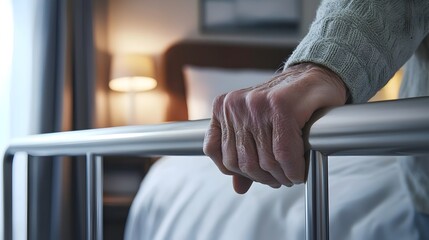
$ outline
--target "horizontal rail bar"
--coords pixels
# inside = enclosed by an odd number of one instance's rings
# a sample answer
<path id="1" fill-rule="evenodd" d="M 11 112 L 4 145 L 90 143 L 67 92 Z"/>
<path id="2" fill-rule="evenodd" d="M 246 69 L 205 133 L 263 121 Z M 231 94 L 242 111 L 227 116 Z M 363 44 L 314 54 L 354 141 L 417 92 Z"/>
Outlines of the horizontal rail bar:
<path id="1" fill-rule="evenodd" d="M 429 153 L 429 98 L 425 97 L 344 106 L 320 111 L 307 125 L 305 136 L 308 149 L 316 150 L 326 155 L 404 155 Z M 38 156 L 69 155 L 84 155 L 88 152 L 100 155 L 119 154 L 164 155 L 203 155 L 202 149 L 204 136 L 209 124 L 209 119 L 193 121 L 170 123 L 155 125 L 119 127 L 56 133 L 35 135 L 13 140 L 7 150 L 9 154 L 24 151 L 31 155 Z"/>
<path id="2" fill-rule="evenodd" d="M 320 111 L 308 122 L 304 135 L 307 147 L 321 156 L 325 155 L 405 155 L 429 153 L 429 98 L 426 97 L 339 107 Z M 35 135 L 13 140 L 6 151 L 3 164 L 4 180 L 4 211 L 5 222 L 4 235 L 5 239 L 12 239 L 12 167 L 13 155 L 18 152 L 25 152 L 30 155 L 37 156 L 76 155 L 85 155 L 89 153 L 96 155 L 123 154 L 142 155 L 203 155 L 202 149 L 204 136 L 209 124 L 209 119 L 203 120 L 163 124 L 148 126 L 132 126 Z M 313 228 L 308 228 L 307 239 L 329 239 L 327 212 L 322 211 L 327 207 L 327 171 L 316 170 L 313 177 L 314 183 L 307 182 L 308 207 L 307 212 L 309 217 L 307 224 Z M 316 208 L 314 200 L 319 203 L 322 199 L 324 205 Z M 309 233 L 317 229 L 318 234 L 314 235 Z M 322 193 L 317 195 L 316 200 L 313 193 Z M 87 234 L 92 234 L 93 230 L 89 230 Z"/>
<path id="3" fill-rule="evenodd" d="M 419 97 L 399 100 L 350 105 L 329 109 L 323 110 L 317 113 L 307 125 L 307 129 L 308 149 L 315 150 L 321 152 L 325 155 L 349 156 L 356 155 L 389 155 L 393 156 L 408 155 L 420 155 L 429 153 L 429 97 Z"/>
<path id="4" fill-rule="evenodd" d="M 204 155 L 202 150 L 204 134 L 208 127 L 208 120 L 199 120 L 195 121 L 168 123 L 156 125 L 115 127 L 111 128 L 85 130 L 35 135 L 13 140 L 7 150 L 9 154 L 13 154 L 22 151 L 34 156 L 69 155 L 84 155 L 88 152 L 98 155 L 120 154 L 129 155 Z"/>

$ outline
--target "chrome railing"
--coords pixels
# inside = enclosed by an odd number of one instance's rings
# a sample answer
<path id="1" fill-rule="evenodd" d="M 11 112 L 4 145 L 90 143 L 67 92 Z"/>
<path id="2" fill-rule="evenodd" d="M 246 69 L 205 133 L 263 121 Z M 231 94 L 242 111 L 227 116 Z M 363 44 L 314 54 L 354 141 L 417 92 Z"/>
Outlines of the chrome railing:
<path id="1" fill-rule="evenodd" d="M 429 98 L 414 98 L 402 100 L 354 105 L 350 105 L 321 111 L 307 125 L 305 137 L 307 146 L 310 151 L 309 169 L 306 184 L 306 240 L 316 240 L 329 239 L 329 212 L 327 160 L 329 155 L 416 155 L 429 153 Z M 19 152 L 24 152 L 31 156 L 86 156 L 87 165 L 86 190 L 86 233 L 87 239 L 102 240 L 102 183 L 101 162 L 102 156 L 119 154 L 124 155 L 203 155 L 202 151 L 204 134 L 208 127 L 209 120 L 201 120 L 146 126 L 131 126 L 36 135 L 14 140 L 7 149 L 4 159 L 4 240 L 12 239 L 12 168 L 13 156 Z"/>

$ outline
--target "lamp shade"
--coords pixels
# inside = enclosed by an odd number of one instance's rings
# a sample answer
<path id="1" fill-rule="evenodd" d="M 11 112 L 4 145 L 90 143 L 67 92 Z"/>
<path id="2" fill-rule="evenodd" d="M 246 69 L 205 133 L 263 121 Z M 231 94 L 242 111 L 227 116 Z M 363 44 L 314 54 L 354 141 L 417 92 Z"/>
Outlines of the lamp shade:
<path id="1" fill-rule="evenodd" d="M 111 71 L 111 80 L 109 83 L 109 87 L 113 90 L 123 92 L 135 92 L 151 90 L 157 86 L 157 82 L 154 78 L 154 66 L 153 59 L 149 56 L 145 55 L 129 54 L 127 55 L 117 55 L 113 56 L 112 60 Z"/>

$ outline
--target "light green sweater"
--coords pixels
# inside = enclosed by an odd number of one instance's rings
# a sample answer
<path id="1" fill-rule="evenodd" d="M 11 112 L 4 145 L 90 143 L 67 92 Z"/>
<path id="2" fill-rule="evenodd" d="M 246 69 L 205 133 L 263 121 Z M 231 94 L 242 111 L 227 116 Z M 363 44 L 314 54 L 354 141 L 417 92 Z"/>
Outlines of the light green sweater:
<path id="1" fill-rule="evenodd" d="M 350 94 L 349 103 L 360 103 L 365 102 L 376 93 L 411 56 L 416 53 L 410 60 L 401 91 L 401 96 L 406 97 L 429 95 L 429 51 L 429 37 L 425 39 L 429 31 L 429 0 L 326 0 L 321 3 L 316 18 L 307 34 L 290 57 L 285 66 L 293 65 L 304 62 L 311 62 L 320 64 L 337 73 L 345 83 L 348 88 Z M 404 185 L 408 190 L 411 198 L 417 210 L 429 214 L 429 157 L 409 157 L 400 159 L 400 166 L 403 173 Z"/>
<path id="2" fill-rule="evenodd" d="M 346 84 L 351 94 L 351 102 L 358 103 L 365 102 L 377 92 L 410 57 L 417 48 L 429 31 L 429 0 L 326 0 L 320 5 L 316 18 L 311 27 L 309 32 L 299 45 L 287 62 L 287 66 L 303 62 L 313 62 L 326 66 L 338 74 Z"/>

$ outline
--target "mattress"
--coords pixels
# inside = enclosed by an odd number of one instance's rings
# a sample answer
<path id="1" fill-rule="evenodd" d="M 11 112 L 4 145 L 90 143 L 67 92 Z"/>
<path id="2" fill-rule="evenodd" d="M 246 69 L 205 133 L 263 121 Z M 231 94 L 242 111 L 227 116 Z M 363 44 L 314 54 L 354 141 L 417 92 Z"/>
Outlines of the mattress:
<path id="1" fill-rule="evenodd" d="M 223 175 L 215 166 L 210 159 L 204 156 L 163 157 L 154 165 L 142 184 L 131 208 L 126 228 L 125 239 L 170 240 L 184 239 L 223 240 L 240 239 L 253 240 L 268 239 L 272 240 L 281 239 L 304 240 L 305 203 L 303 184 L 288 188 L 273 189 L 261 184 L 254 184 L 247 194 L 239 195 L 233 191 L 230 176 Z M 415 212 L 403 184 L 401 173 L 395 157 L 329 157 L 330 212 L 330 239 L 422 239 L 415 223 Z"/>

